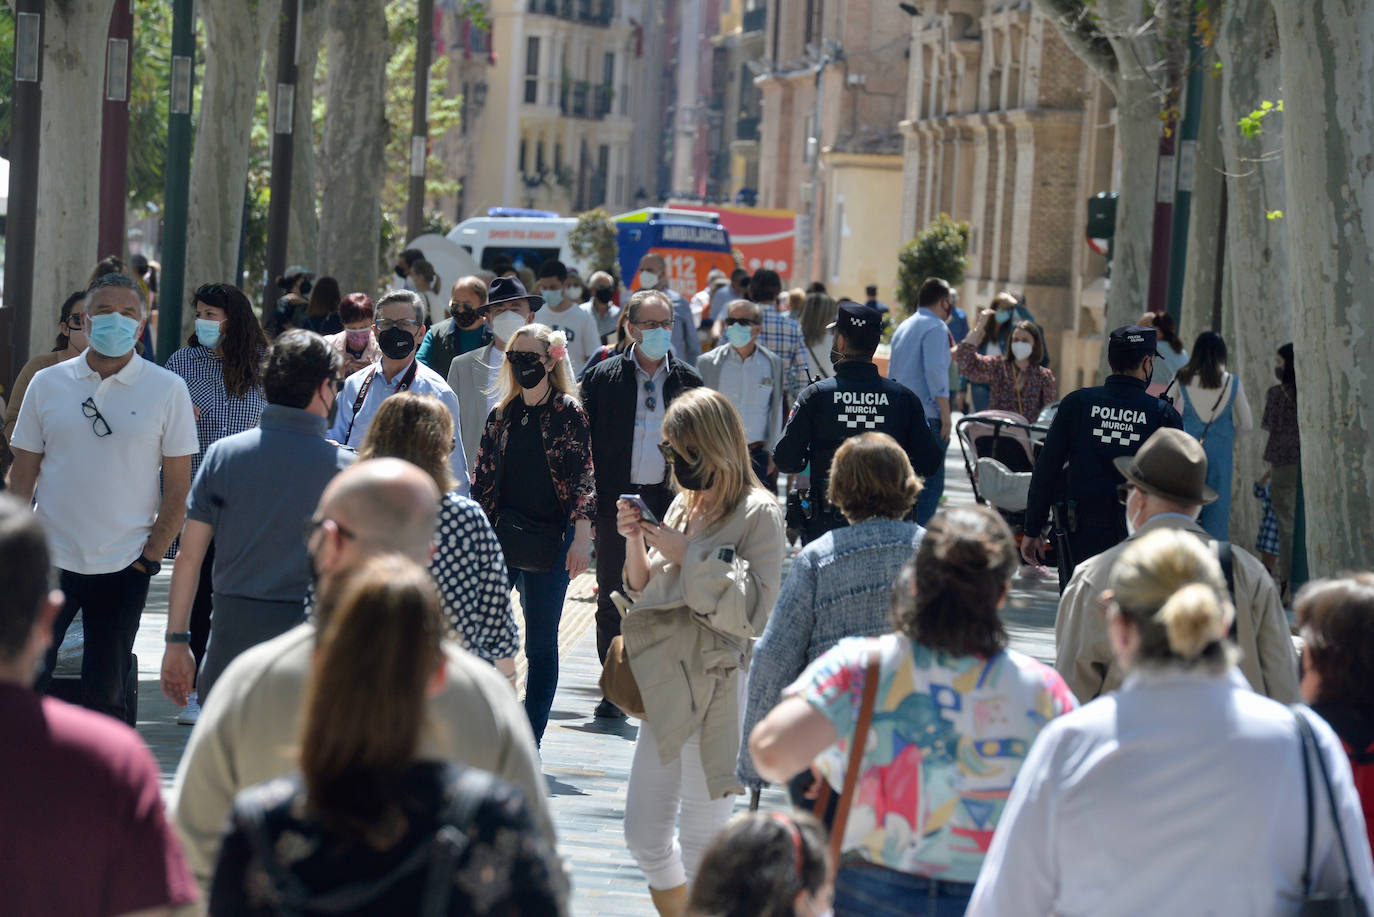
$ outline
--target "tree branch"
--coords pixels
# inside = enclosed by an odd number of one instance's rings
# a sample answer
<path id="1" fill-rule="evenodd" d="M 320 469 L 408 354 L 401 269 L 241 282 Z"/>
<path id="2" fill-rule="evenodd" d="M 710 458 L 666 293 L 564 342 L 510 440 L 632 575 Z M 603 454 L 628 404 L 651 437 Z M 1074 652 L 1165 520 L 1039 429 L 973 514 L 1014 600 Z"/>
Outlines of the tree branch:
<path id="1" fill-rule="evenodd" d="M 1096 73 L 1116 93 L 1119 75 L 1119 64 L 1115 50 L 1109 38 L 1093 21 L 1089 6 L 1084 0 L 1034 0 L 1035 7 L 1053 23 L 1071 51 Z"/>

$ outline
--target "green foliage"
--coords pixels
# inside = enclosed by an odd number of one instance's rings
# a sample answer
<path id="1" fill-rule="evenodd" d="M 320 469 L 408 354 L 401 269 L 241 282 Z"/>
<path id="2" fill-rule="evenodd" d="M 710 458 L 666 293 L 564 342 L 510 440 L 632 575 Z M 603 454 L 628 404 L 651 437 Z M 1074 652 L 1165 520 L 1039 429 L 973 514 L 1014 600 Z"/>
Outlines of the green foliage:
<path id="1" fill-rule="evenodd" d="M 9 160 L 9 145 L 12 109 L 12 100 L 15 30 L 15 21 L 13 12 L 8 4 L 0 4 L 0 156 Z"/>
<path id="2" fill-rule="evenodd" d="M 588 267 L 589 271 L 604 270 L 617 277 L 616 263 L 618 248 L 618 228 L 605 210 L 598 208 L 581 213 L 578 218 L 576 226 L 569 232 L 568 245 L 574 256 Z"/>
<path id="3" fill-rule="evenodd" d="M 1266 219 L 1272 221 L 1283 219 L 1284 215 L 1282 210 L 1266 211 Z"/>
<path id="4" fill-rule="evenodd" d="M 152 204 L 160 206 L 164 197 L 168 115 L 168 91 L 171 67 L 171 16 L 167 14 L 166 4 L 157 0 L 135 0 L 133 38 L 131 47 L 132 71 L 130 90 L 128 181 L 128 203 L 131 210 L 141 210 Z"/>
<path id="5" fill-rule="evenodd" d="M 940 213 L 934 222 L 903 247 L 898 254 L 899 268 L 897 300 L 906 313 L 914 312 L 918 289 L 925 280 L 932 277 L 940 277 L 955 287 L 962 283 L 968 264 L 967 253 L 971 229 L 967 222 L 953 220 L 947 213 Z"/>
<path id="6" fill-rule="evenodd" d="M 1276 102 L 1266 100 L 1261 102 L 1260 107 L 1243 116 L 1238 122 L 1238 126 L 1243 136 L 1250 138 L 1258 137 L 1263 132 L 1263 120 L 1268 116 L 1275 113 L 1282 113 L 1284 109 L 1284 103 L 1281 99 Z"/>

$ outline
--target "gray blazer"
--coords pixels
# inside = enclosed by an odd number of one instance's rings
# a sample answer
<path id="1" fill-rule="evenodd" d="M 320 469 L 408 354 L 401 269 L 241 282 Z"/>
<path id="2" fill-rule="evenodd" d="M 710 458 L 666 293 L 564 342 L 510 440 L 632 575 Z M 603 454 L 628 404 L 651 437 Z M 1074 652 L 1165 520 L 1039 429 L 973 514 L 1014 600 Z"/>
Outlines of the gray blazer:
<path id="1" fill-rule="evenodd" d="M 783 362 L 780 356 L 756 342 L 757 353 L 769 362 L 773 379 L 772 396 L 767 427 L 764 438 L 765 447 L 771 451 L 774 445 L 781 436 L 783 421 L 782 413 L 783 383 Z M 722 364 L 731 347 L 727 344 L 723 344 L 700 356 L 697 366 L 703 385 L 714 390 L 719 390 L 720 377 Z"/>
<path id="2" fill-rule="evenodd" d="M 473 456 L 472 465 L 475 469 L 483 428 L 488 415 L 486 390 L 488 383 L 488 369 L 492 362 L 493 345 L 489 343 L 484 346 L 460 355 L 452 359 L 446 379 L 459 400 L 461 429 L 459 433 L 466 455 Z"/>

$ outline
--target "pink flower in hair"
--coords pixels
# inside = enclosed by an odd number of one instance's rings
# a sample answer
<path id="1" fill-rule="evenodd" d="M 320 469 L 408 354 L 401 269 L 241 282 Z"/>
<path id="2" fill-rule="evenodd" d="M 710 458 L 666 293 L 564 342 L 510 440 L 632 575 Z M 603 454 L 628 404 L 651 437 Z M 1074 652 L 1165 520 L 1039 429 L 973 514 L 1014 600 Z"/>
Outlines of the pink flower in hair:
<path id="1" fill-rule="evenodd" d="M 560 330 L 555 330 L 549 337 L 549 344 L 548 353 L 554 360 L 559 361 L 563 360 L 566 356 L 567 352 L 567 338 L 565 333 Z"/>

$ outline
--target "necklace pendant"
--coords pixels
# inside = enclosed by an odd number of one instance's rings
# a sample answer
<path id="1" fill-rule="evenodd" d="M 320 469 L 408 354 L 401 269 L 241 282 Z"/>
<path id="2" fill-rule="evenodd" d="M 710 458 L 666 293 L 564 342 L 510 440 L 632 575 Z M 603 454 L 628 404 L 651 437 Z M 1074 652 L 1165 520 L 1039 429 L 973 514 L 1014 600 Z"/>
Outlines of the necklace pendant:
<path id="1" fill-rule="evenodd" d="M 529 417 L 528 413 L 522 416 L 520 423 L 522 427 L 528 424 Z"/>

